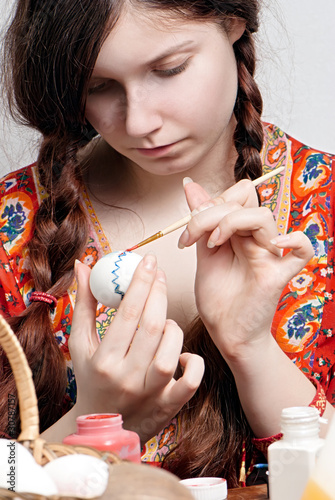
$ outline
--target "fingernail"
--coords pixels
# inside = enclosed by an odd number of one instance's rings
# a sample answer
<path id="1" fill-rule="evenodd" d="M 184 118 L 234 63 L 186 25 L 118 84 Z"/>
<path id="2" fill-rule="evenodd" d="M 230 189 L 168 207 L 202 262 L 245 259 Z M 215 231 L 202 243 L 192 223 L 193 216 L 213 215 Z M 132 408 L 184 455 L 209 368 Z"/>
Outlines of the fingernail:
<path id="1" fill-rule="evenodd" d="M 185 248 L 186 245 L 189 239 L 189 233 L 188 229 L 185 229 L 180 238 L 178 242 L 178 248 L 181 249 Z"/>
<path id="2" fill-rule="evenodd" d="M 155 268 L 156 264 L 156 256 L 155 258 L 154 254 L 146 254 L 144 257 L 143 261 L 145 269 L 151 271 Z"/>
<path id="3" fill-rule="evenodd" d="M 203 211 L 209 209 L 207 208 L 211 208 L 215 206 L 213 202 L 207 202 L 194 209 L 191 213 L 192 217 L 193 216 Z"/>
<path id="4" fill-rule="evenodd" d="M 210 237 L 207 244 L 207 247 L 210 249 L 215 247 L 217 242 L 219 238 L 221 233 L 220 234 L 220 229 L 218 226 L 213 232 Z"/>
<path id="5" fill-rule="evenodd" d="M 194 181 L 189 177 L 185 177 L 183 180 L 183 186 L 184 186 L 189 183 L 191 183 Z"/>
<path id="6" fill-rule="evenodd" d="M 166 276 L 163 270 L 162 269 L 158 269 L 157 272 L 157 280 L 165 284 L 166 282 Z"/>
<path id="7" fill-rule="evenodd" d="M 280 235 L 277 237 L 269 241 L 273 244 L 276 245 L 289 241 L 291 238 L 291 236 L 287 234 L 283 235 Z"/>

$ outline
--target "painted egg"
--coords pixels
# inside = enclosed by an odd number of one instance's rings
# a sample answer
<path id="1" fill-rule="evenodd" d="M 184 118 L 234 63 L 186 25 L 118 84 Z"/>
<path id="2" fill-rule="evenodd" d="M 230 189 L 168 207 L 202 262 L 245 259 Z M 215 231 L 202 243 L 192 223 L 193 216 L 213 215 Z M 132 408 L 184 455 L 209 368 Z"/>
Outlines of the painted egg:
<path id="1" fill-rule="evenodd" d="M 91 272 L 90 279 L 90 286 L 92 293 L 97 300 L 104 305 L 113 308 L 117 308 L 128 288 L 136 268 L 143 257 L 133 252 L 123 252 L 114 252 L 107 254 L 96 263 Z"/>
<path id="2" fill-rule="evenodd" d="M 59 494 L 68 497 L 91 498 L 99 497 L 103 494 L 107 487 L 109 475 L 109 469 L 108 464 L 101 459 L 91 456 L 83 454 L 74 454 L 58 458 L 50 462 L 44 466 L 45 470 L 58 487 Z"/>
<path id="3" fill-rule="evenodd" d="M 25 493 L 32 493 L 44 496 L 58 495 L 58 490 L 56 485 L 52 479 L 47 473 L 41 465 L 37 464 L 31 453 L 22 445 L 15 441 L 4 439 L 0 439 L 0 487 L 13 491 Z"/>

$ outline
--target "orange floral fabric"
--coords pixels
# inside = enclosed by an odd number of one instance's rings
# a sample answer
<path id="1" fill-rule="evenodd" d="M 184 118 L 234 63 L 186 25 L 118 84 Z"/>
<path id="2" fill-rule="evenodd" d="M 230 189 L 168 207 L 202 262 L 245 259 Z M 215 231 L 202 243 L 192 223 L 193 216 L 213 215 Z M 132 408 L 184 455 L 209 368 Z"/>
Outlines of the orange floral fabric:
<path id="1" fill-rule="evenodd" d="M 283 350 L 303 372 L 319 381 L 331 403 L 335 406 L 335 344 L 334 331 L 335 319 L 334 296 L 335 290 L 334 267 L 334 156 L 306 147 L 273 125 L 264 124 L 264 146 L 262 152 L 263 169 L 266 173 L 280 166 L 285 167 L 283 172 L 260 185 L 258 189 L 262 205 L 269 207 L 275 216 L 279 234 L 302 229 L 311 240 L 315 253 L 314 257 L 302 271 L 289 282 L 282 293 L 272 325 L 272 333 Z M 35 164 L 14 172 L 10 173 L 0 182 L 0 312 L 5 316 L 16 315 L 29 305 L 31 293 L 36 290 L 27 266 L 26 245 L 32 235 L 35 213 L 46 193 L 38 178 Z M 67 361 L 68 383 L 65 408 L 69 408 L 75 401 L 76 389 L 72 365 L 67 345 L 76 295 L 76 285 L 74 282 L 64 297 L 60 298 L 52 314 L 55 336 Z M 91 267 L 105 254 L 112 251 L 91 204 L 85 189 L 82 194 L 82 203 L 88 214 L 90 227 L 87 247 L 81 260 Z M 148 442 L 143 450 L 143 461 L 161 462 L 168 451 L 174 447 L 180 436 L 180 426 L 175 418 L 159 435 Z M 98 334 L 102 337 L 115 312 L 99 304 L 96 321 Z"/>
<path id="2" fill-rule="evenodd" d="M 293 139 L 272 125 L 265 126 L 265 143 L 262 153 L 264 172 L 280 166 L 286 167 L 283 175 L 277 176 L 275 183 L 272 179 L 260 187 L 259 191 L 262 205 L 267 206 L 272 210 L 276 218 L 279 233 L 288 233 L 295 230 L 303 230 L 310 239 L 314 248 L 314 256 L 304 269 L 289 282 L 282 293 L 272 325 L 272 332 L 281 348 L 305 374 L 318 380 L 327 394 L 328 400 L 335 406 L 335 381 L 334 374 L 335 352 L 335 340 L 334 336 L 335 316 L 334 300 L 335 296 L 334 257 L 334 203 L 335 185 L 333 172 L 335 163 L 334 156 L 312 149 Z"/>

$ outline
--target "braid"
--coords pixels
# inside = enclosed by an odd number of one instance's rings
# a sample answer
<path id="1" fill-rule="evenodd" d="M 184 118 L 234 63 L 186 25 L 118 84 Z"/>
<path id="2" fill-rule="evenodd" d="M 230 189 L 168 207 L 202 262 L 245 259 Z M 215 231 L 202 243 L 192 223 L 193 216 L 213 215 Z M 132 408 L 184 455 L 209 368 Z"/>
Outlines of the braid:
<path id="1" fill-rule="evenodd" d="M 247 29 L 240 39 L 236 42 L 234 46 L 237 63 L 239 88 L 236 102 L 234 110 L 237 122 L 234 138 L 235 146 L 238 153 L 238 157 L 235 167 L 235 177 L 237 181 L 246 178 L 254 179 L 261 175 L 262 171 L 261 159 L 259 154 L 262 148 L 263 142 L 263 129 L 261 120 L 262 106 L 262 98 L 260 92 L 254 79 L 255 63 L 255 48 L 253 39 L 250 32 Z"/>
<path id="2" fill-rule="evenodd" d="M 87 241 L 88 223 L 80 202 L 80 193 L 82 184 L 80 167 L 76 158 L 77 151 L 87 144 L 97 133 L 85 122 L 85 104 L 89 80 L 102 43 L 118 17 L 117 6 L 108 0 L 93 2 L 89 0 L 74 0 L 69 8 L 63 8 L 62 2 L 36 2 L 20 0 L 5 39 L 4 54 L 6 63 L 5 82 L 11 112 L 19 120 L 39 131 L 44 138 L 38 160 L 38 177 L 48 196 L 42 202 L 36 213 L 31 239 L 26 248 L 30 274 L 36 290 L 49 293 L 58 298 L 64 296 L 74 277 L 74 260 L 81 257 Z M 8 319 L 23 348 L 32 371 L 39 405 L 41 432 L 61 417 L 67 379 L 65 361 L 54 334 L 49 304 L 33 302 L 19 316 Z M 8 394 L 16 394 L 15 384 L 7 356 L 0 355 L 0 409 L 0 430 L 8 429 L 7 404 Z M 16 411 L 16 434 L 19 430 L 20 422 Z"/>
<path id="3" fill-rule="evenodd" d="M 38 167 L 40 178 L 49 195 L 41 204 L 35 216 L 34 234 L 28 245 L 29 268 L 36 290 L 49 293 L 58 298 L 64 295 L 74 279 L 74 261 L 81 256 L 87 242 L 88 227 L 86 217 L 80 203 L 80 189 L 82 184 L 79 164 L 76 159 L 76 153 L 79 146 L 79 142 L 63 148 L 55 134 L 54 138 L 46 138 L 42 145 L 38 161 Z M 48 304 L 34 302 L 19 316 L 8 319 L 24 350 L 32 372 L 38 401 L 41 426 L 41 433 L 63 415 L 63 404 L 67 381 L 65 360 L 55 337 Z M 2 360 L 4 381 L 1 385 L 1 394 L 16 394 L 15 384 L 7 358 Z M 17 411 L 17 434 L 20 427 L 19 415 Z M 0 428 L 5 429 L 8 423 L 0 421 Z"/>
<path id="4" fill-rule="evenodd" d="M 38 161 L 39 176 L 43 185 L 51 195 L 41 204 L 35 218 L 35 234 L 28 246 L 31 269 L 34 276 L 36 287 L 42 291 L 47 291 L 56 297 L 62 295 L 72 282 L 74 276 L 73 269 L 75 259 L 80 257 L 87 242 L 87 231 L 86 216 L 82 209 L 80 202 L 80 195 L 82 184 L 80 166 L 76 159 L 76 153 L 79 147 L 75 142 L 64 148 L 65 152 L 55 150 L 53 144 L 60 141 L 55 136 L 54 141 L 47 139 L 42 146 Z"/>

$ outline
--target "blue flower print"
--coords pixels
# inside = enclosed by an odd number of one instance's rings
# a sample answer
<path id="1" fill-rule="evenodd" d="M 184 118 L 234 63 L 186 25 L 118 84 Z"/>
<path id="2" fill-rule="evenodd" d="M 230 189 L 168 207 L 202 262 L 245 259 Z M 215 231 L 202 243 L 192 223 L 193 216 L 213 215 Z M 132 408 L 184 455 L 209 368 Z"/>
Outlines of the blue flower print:
<path id="1" fill-rule="evenodd" d="M 6 223 L 0 230 L 7 235 L 9 241 L 11 242 L 20 234 L 24 231 L 24 225 L 26 220 L 26 216 L 23 209 L 22 205 L 18 202 L 15 207 L 12 204 L 6 207 L 4 211 L 1 216 L 2 220 L 8 218 Z"/>
<path id="2" fill-rule="evenodd" d="M 305 184 L 306 184 L 314 179 L 317 179 L 319 175 L 323 172 L 322 168 L 319 168 L 321 165 L 326 166 L 327 164 L 324 158 L 323 154 L 318 153 L 316 154 L 311 154 L 307 159 L 305 168 L 303 172 L 303 180 Z"/>
<path id="3" fill-rule="evenodd" d="M 288 324 L 287 333 L 289 338 L 302 339 L 309 330 L 307 325 L 306 327 L 306 323 L 314 319 L 314 316 L 311 309 L 312 305 L 308 304 L 295 311 L 297 312 L 289 319 Z"/>

